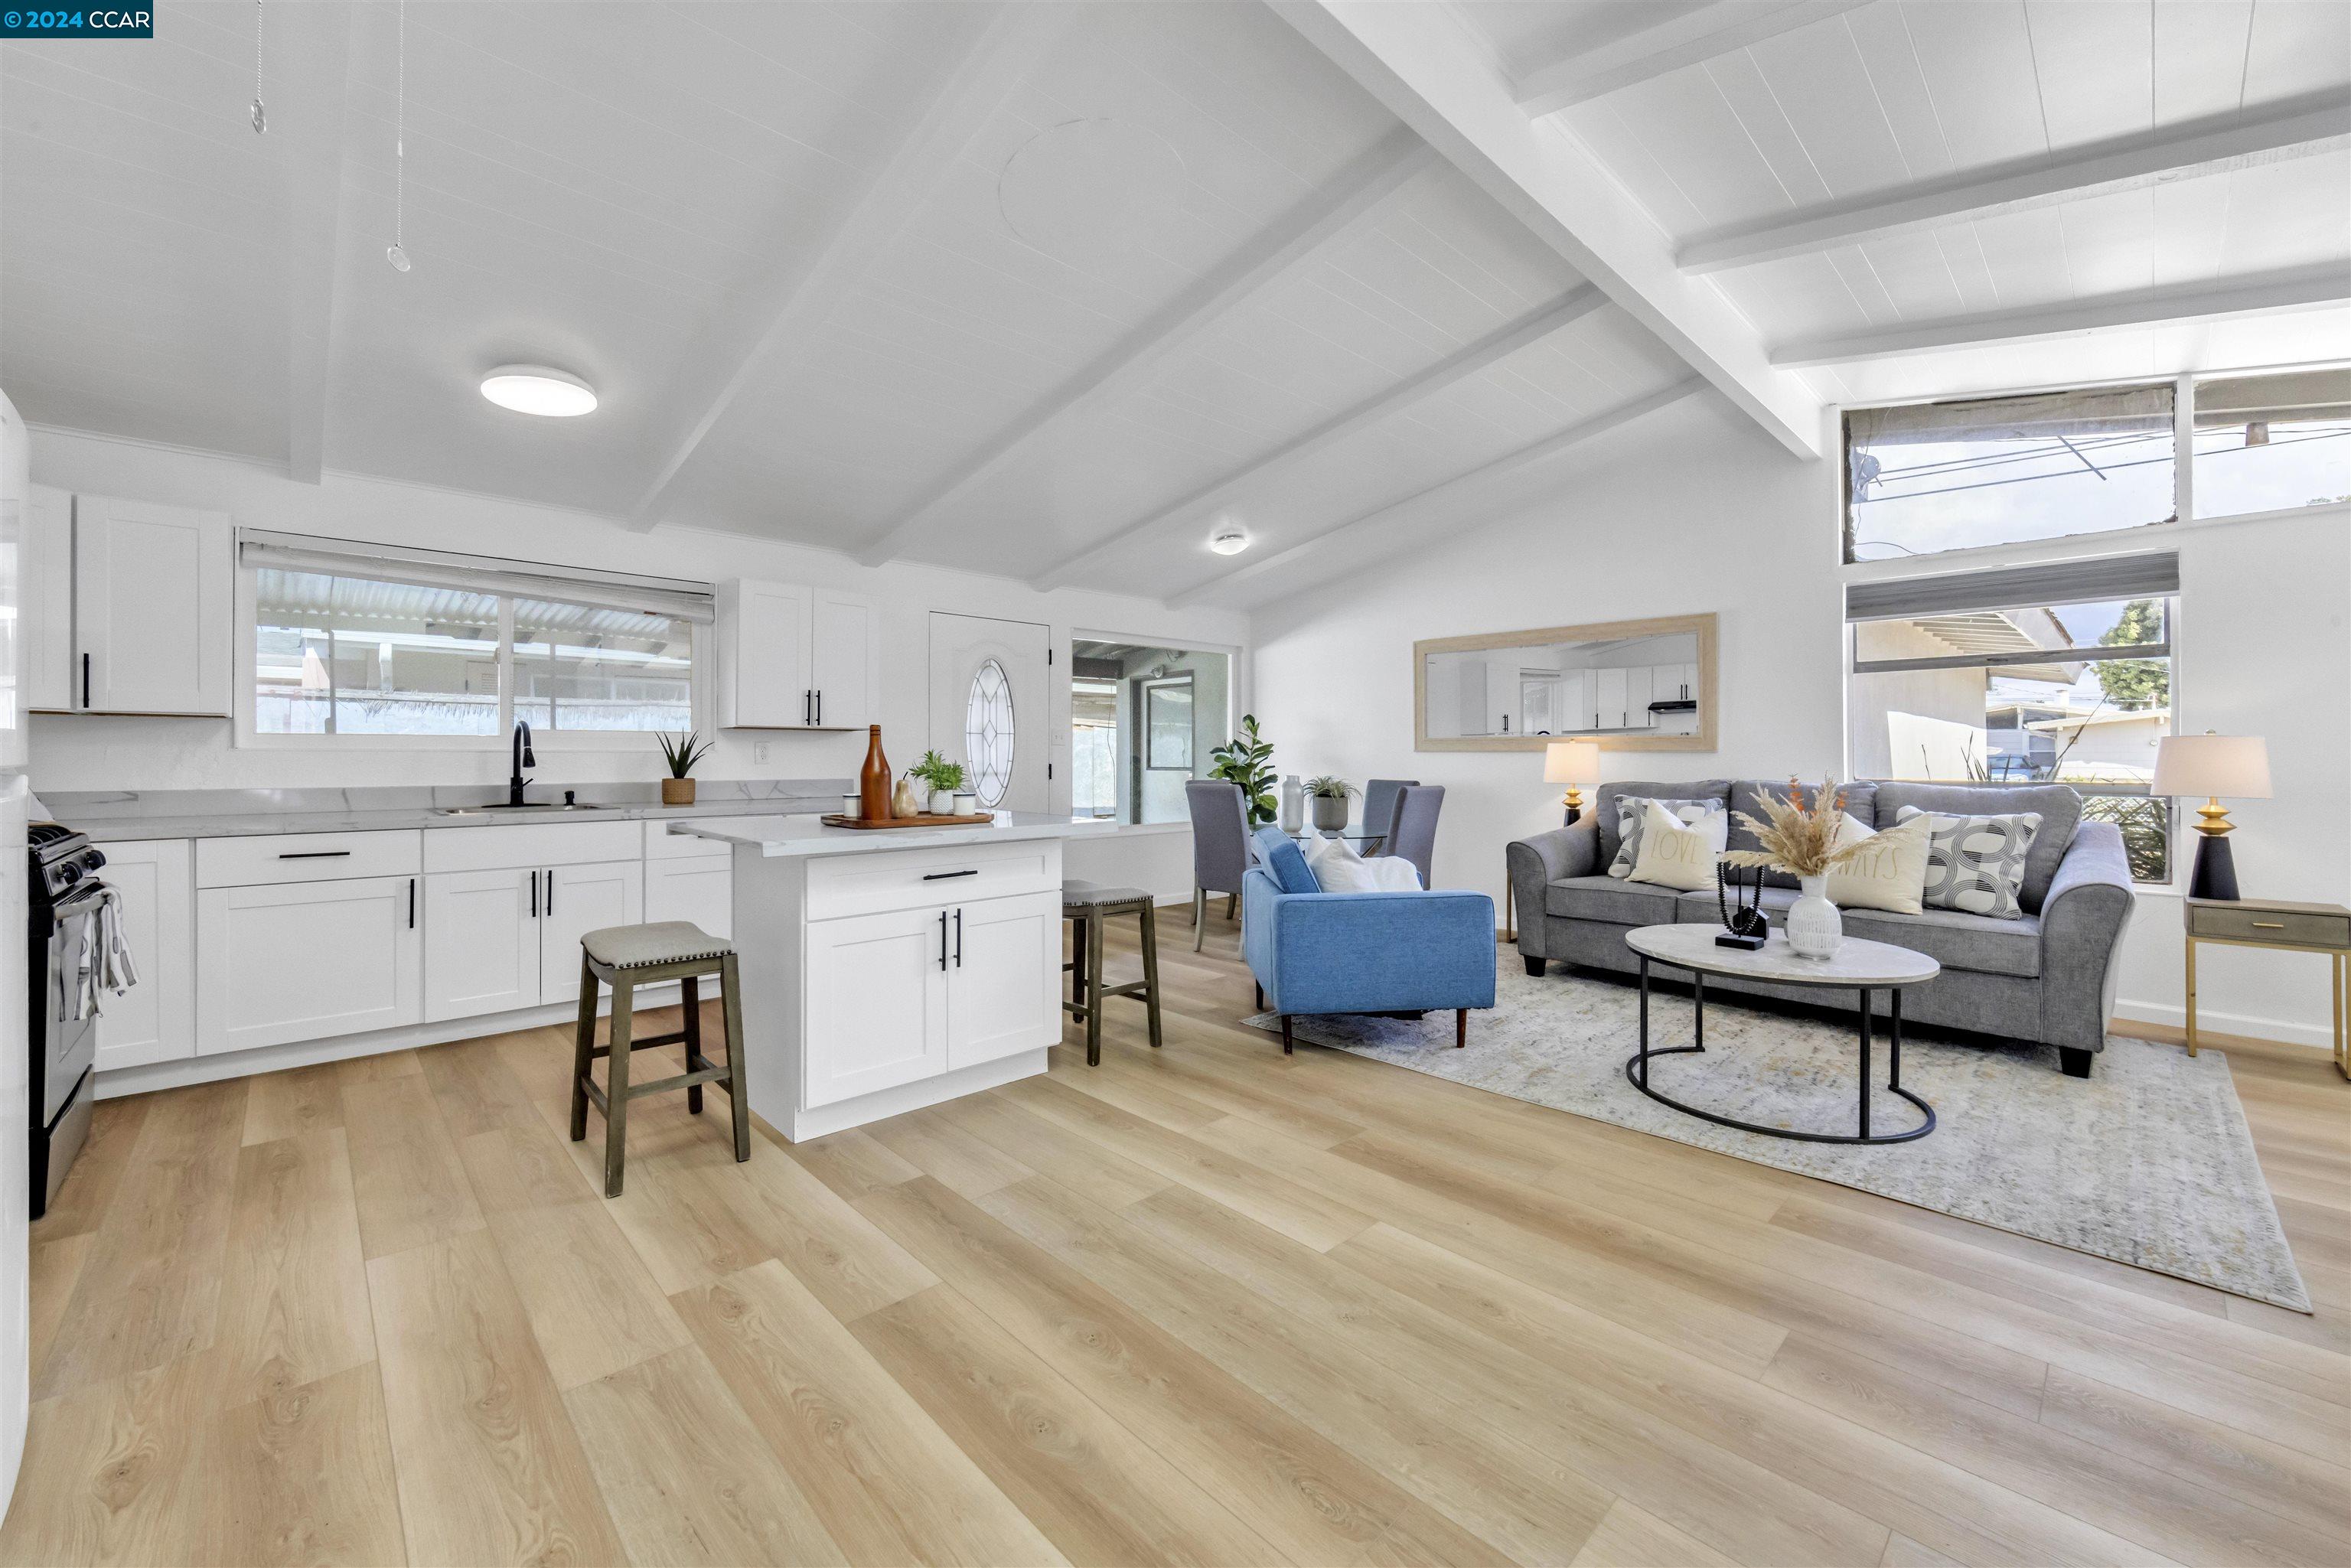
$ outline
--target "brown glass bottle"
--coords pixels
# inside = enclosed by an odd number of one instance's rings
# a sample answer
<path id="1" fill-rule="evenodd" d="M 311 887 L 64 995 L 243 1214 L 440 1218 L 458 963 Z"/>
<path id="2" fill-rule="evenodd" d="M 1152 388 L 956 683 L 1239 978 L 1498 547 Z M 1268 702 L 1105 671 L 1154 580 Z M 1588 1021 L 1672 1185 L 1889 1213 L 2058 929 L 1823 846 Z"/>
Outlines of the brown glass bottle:
<path id="1" fill-rule="evenodd" d="M 869 750 L 861 772 L 859 785 L 860 818 L 868 821 L 885 821 L 891 817 L 892 770 L 882 746 L 881 727 L 877 724 L 869 727 Z"/>

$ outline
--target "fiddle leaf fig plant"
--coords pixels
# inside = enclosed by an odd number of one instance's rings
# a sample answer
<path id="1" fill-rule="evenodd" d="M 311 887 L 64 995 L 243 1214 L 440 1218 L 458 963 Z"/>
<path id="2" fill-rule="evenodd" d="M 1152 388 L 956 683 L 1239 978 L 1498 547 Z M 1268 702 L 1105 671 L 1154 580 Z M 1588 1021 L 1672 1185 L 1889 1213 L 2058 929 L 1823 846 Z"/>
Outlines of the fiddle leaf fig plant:
<path id="1" fill-rule="evenodd" d="M 1277 778 L 1271 768 L 1272 744 L 1262 737 L 1254 715 L 1244 715 L 1237 737 L 1212 751 L 1208 777 L 1232 782 L 1241 789 L 1250 827 L 1272 823 L 1279 818 L 1279 804 L 1275 792 Z"/>

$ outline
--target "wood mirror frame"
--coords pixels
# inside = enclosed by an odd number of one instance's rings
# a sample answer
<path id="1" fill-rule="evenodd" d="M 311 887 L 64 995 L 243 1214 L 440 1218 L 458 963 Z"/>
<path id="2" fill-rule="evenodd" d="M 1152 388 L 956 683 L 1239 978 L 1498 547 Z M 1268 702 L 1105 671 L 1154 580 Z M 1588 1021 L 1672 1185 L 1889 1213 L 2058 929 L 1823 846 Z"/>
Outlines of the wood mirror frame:
<path id="1" fill-rule="evenodd" d="M 1413 646 L 1416 751 L 1536 751 L 1561 738 L 1593 738 L 1609 751 L 1715 751 L 1718 747 L 1717 615 L 1704 614 L 1562 626 L 1416 641 Z M 1566 731 L 1544 735 L 1430 737 L 1427 725 L 1427 663 L 1430 654 L 1508 647 L 1608 641 L 1687 633 L 1697 634 L 1698 674 L 1697 731 L 1688 735 L 1641 735 L 1625 731 Z"/>

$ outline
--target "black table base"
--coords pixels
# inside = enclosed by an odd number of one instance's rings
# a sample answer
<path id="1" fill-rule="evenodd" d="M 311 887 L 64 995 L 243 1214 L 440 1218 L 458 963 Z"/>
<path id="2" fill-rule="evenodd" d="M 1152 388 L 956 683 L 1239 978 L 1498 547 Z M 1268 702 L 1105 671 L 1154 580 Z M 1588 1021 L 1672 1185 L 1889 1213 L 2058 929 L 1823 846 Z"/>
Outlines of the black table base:
<path id="1" fill-rule="evenodd" d="M 1649 956 L 1639 955 L 1639 1050 L 1625 1065 L 1629 1082 L 1645 1095 L 1677 1111 L 1721 1126 L 1783 1139 L 1844 1145 L 1897 1144 L 1921 1138 L 1936 1129 L 1936 1114 L 1931 1105 L 1900 1085 L 1901 1009 L 1899 987 L 1855 987 L 1859 996 L 1859 1084 L 1856 1134 L 1835 1134 L 1768 1126 L 1723 1116 L 1668 1097 L 1648 1085 L 1648 1062 L 1656 1056 L 1704 1053 L 1704 972 L 1693 969 L 1694 1009 L 1694 1044 L 1685 1047 L 1651 1049 L 1649 1028 Z M 1922 1124 L 1905 1131 L 1874 1135 L 1871 1131 L 1870 1092 L 1873 1027 L 1871 992 L 1878 988 L 1887 990 L 1890 1006 L 1887 1088 L 1922 1112 Z"/>

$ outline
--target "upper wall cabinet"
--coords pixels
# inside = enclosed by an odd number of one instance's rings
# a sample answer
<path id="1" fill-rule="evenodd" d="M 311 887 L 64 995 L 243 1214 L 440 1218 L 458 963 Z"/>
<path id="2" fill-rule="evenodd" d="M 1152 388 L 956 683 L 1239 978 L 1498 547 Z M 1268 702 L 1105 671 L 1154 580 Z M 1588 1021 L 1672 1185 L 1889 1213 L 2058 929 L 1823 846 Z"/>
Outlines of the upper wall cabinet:
<path id="1" fill-rule="evenodd" d="M 26 542 L 26 662 L 30 707 L 45 711 L 227 716 L 231 710 L 234 530 L 224 514 L 35 487 Z"/>
<path id="2" fill-rule="evenodd" d="M 742 580 L 722 585 L 718 595 L 719 723 L 727 727 L 840 729 L 862 728 L 872 721 L 878 668 L 878 619 L 871 599 L 834 590 Z"/>

